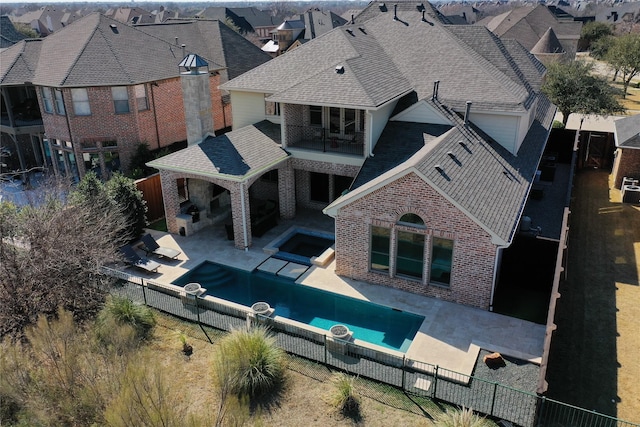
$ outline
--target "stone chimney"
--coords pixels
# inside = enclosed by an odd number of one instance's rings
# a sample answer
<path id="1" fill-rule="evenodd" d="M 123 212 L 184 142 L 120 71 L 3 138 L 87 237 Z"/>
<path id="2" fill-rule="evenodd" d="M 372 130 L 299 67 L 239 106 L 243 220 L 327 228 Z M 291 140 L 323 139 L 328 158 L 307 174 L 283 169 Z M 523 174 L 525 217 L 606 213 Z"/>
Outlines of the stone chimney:
<path id="1" fill-rule="evenodd" d="M 212 105 L 210 94 L 210 88 L 208 64 L 205 60 L 195 54 L 188 54 L 179 64 L 185 114 L 188 146 L 194 145 L 200 143 L 209 133 L 214 134 L 214 129 Z"/>

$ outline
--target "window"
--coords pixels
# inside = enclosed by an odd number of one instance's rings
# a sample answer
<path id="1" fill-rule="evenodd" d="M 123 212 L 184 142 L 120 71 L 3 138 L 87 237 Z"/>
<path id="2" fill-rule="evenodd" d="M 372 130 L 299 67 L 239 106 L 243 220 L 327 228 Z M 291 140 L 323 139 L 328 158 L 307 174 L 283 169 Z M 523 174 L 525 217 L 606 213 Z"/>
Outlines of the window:
<path id="1" fill-rule="evenodd" d="M 130 113 L 127 86 L 118 86 L 116 87 L 112 87 L 112 95 L 114 103 L 115 113 L 117 114 L 126 113 Z"/>
<path id="2" fill-rule="evenodd" d="M 320 106 L 310 106 L 310 125 L 313 126 L 322 126 L 322 107 Z"/>
<path id="3" fill-rule="evenodd" d="M 75 89 L 71 89 L 72 98 L 74 110 L 75 115 L 82 116 L 91 115 L 91 111 L 89 102 L 88 93 L 86 88 L 77 88 Z"/>
<path id="4" fill-rule="evenodd" d="M 270 116 L 280 116 L 280 104 L 276 102 L 268 101 L 267 102 L 266 98 L 272 95 L 270 94 L 265 94 L 265 115 Z"/>
<path id="5" fill-rule="evenodd" d="M 398 222 L 403 225 L 407 225 L 422 228 L 426 227 L 425 226 L 424 222 L 421 218 L 421 217 L 413 213 L 407 213 L 402 216 Z"/>
<path id="6" fill-rule="evenodd" d="M 431 266 L 430 273 L 430 281 L 446 285 L 450 285 L 452 263 L 453 241 L 448 239 L 434 237 L 432 244 Z"/>
<path id="7" fill-rule="evenodd" d="M 53 105 L 51 92 L 50 88 L 46 87 L 41 87 L 41 94 L 43 102 L 43 107 L 45 112 L 49 113 L 53 113 Z"/>
<path id="8" fill-rule="evenodd" d="M 55 89 L 54 90 L 55 100 L 56 112 L 60 115 L 65 115 L 65 110 L 63 97 L 62 90 L 57 88 Z"/>
<path id="9" fill-rule="evenodd" d="M 370 266 L 372 270 L 385 271 L 389 271 L 390 247 L 390 237 L 391 231 L 390 229 L 376 226 L 371 226 L 371 235 Z"/>
<path id="10" fill-rule="evenodd" d="M 137 110 L 140 111 L 148 110 L 149 108 L 148 104 L 147 97 L 146 85 L 142 84 L 134 86 L 135 95 L 136 99 L 137 106 Z"/>
<path id="11" fill-rule="evenodd" d="M 397 236 L 396 271 L 397 274 L 419 279 L 422 278 L 424 253 L 424 235 L 405 231 L 398 231 Z"/>

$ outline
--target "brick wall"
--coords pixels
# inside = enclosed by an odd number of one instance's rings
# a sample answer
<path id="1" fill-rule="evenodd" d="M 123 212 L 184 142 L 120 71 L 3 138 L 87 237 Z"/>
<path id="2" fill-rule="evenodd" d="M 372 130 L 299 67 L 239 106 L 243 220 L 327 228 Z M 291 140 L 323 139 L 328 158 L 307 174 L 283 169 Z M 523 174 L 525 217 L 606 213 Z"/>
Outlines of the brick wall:
<path id="1" fill-rule="evenodd" d="M 392 287 L 419 294 L 485 309 L 489 309 L 496 249 L 487 233 L 418 177 L 414 174 L 409 174 L 340 209 L 336 221 L 336 273 L 350 278 Z M 426 259 L 425 264 L 427 273 L 430 244 L 433 235 L 454 240 L 453 258 L 450 287 L 445 287 L 428 284 L 425 277 L 422 282 L 399 277 L 391 277 L 388 273 L 374 272 L 369 270 L 370 228 L 372 224 L 397 230 L 402 229 L 425 234 Z M 417 214 L 425 221 L 426 229 L 414 229 L 395 225 L 401 216 L 409 212 Z"/>
<path id="2" fill-rule="evenodd" d="M 616 159 L 614 169 L 614 187 L 620 189 L 624 177 L 628 177 L 638 179 L 640 179 L 640 149 L 633 149 L 627 148 L 623 149 L 619 148 L 616 153 Z"/>

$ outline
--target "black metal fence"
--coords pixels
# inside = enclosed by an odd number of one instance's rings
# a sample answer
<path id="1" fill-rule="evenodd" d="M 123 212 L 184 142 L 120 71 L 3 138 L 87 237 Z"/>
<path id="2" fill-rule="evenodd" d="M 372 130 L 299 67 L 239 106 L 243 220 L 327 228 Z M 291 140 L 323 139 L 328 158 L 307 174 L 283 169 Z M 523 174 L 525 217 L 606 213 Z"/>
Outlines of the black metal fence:
<path id="1" fill-rule="evenodd" d="M 289 353 L 364 378 L 389 385 L 411 394 L 471 408 L 478 412 L 525 427 L 551 426 L 640 427 L 639 425 L 569 405 L 497 383 L 451 371 L 438 366 L 412 360 L 405 357 L 375 350 L 311 330 L 294 321 L 255 314 L 250 308 L 211 297 L 202 298 L 184 293 L 180 288 L 161 284 L 117 270 L 105 268 L 103 273 L 122 279 L 112 292 L 161 311 L 197 324 L 205 337 L 213 343 L 208 328 L 225 331 L 242 328 L 251 323 L 266 323 L 273 332 L 279 346 Z"/>

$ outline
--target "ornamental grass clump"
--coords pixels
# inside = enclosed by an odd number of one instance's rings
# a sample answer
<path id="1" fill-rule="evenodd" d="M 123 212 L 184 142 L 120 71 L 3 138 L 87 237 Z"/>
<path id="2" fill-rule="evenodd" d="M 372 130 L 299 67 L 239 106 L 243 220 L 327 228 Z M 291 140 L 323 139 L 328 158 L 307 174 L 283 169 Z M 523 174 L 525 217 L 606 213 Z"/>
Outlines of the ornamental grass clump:
<path id="1" fill-rule="evenodd" d="M 440 414 L 434 419 L 434 425 L 438 427 L 488 427 L 494 425 L 484 418 L 474 413 L 471 408 L 462 407 L 461 409 L 453 408 L 446 409 L 448 410 Z"/>
<path id="2" fill-rule="evenodd" d="M 331 403 L 333 405 L 345 415 L 356 414 L 359 410 L 360 401 L 355 386 L 355 378 L 344 373 L 335 373 L 332 378 L 331 381 L 334 387 L 334 391 L 330 397 Z"/>
<path id="3" fill-rule="evenodd" d="M 151 334 L 156 323 L 153 312 L 146 306 L 135 303 L 126 297 L 112 296 L 107 299 L 107 302 L 98 315 L 96 321 L 96 329 L 98 338 L 104 342 L 112 341 L 111 336 L 114 325 L 121 326 L 128 326 L 132 329 L 136 339 L 141 340 L 147 339 Z"/>
<path id="4" fill-rule="evenodd" d="M 262 326 L 256 326 L 249 329 L 235 330 L 220 340 L 216 348 L 214 359 L 214 377 L 219 388 L 240 396 L 245 395 L 251 397 L 255 397 L 275 389 L 283 382 L 286 365 L 286 353 L 276 345 L 275 338 L 269 333 L 268 329 Z"/>

